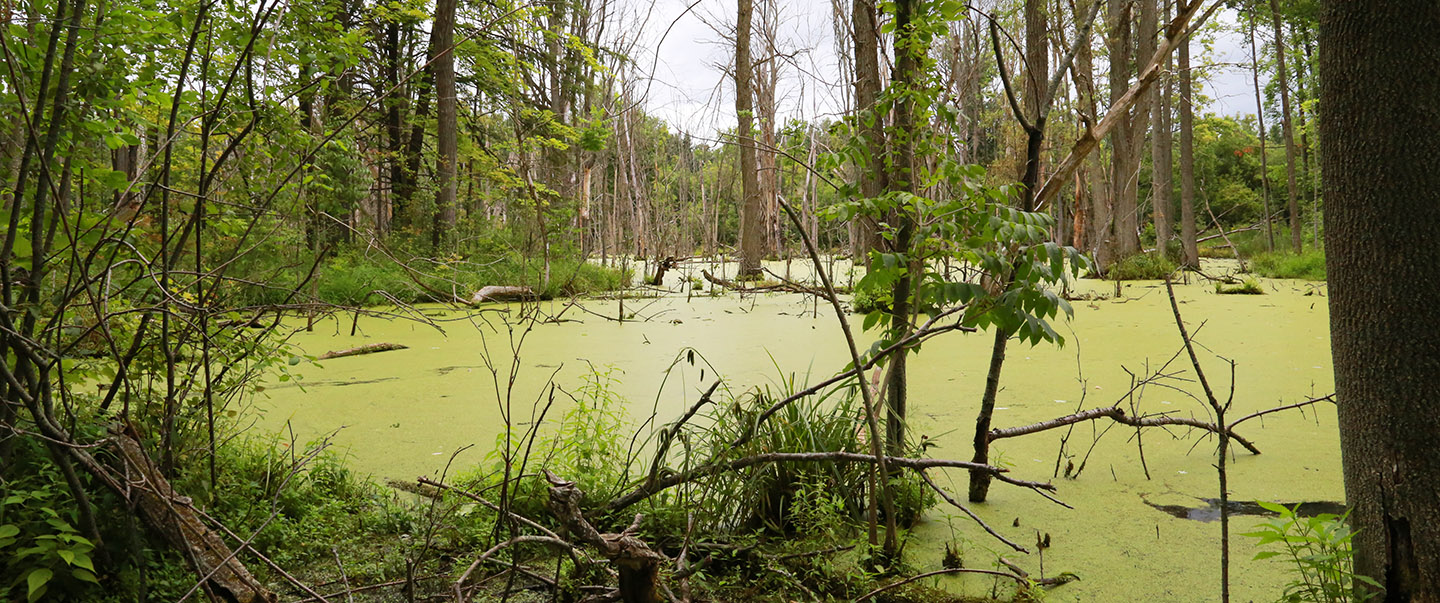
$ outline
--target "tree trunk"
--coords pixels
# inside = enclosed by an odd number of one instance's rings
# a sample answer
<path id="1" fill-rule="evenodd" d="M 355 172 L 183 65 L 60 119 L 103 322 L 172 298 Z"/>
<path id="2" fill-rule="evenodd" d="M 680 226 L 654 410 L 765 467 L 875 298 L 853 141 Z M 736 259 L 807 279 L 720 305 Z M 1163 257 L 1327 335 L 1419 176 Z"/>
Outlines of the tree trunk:
<path id="1" fill-rule="evenodd" d="M 885 154 L 884 115 L 868 114 L 874 107 L 880 89 L 878 32 L 875 0 L 854 0 L 852 10 L 855 56 L 855 76 L 854 83 L 857 114 L 861 115 L 860 132 L 865 142 L 869 164 L 860 166 L 860 195 L 866 198 L 878 197 L 886 187 L 885 174 L 881 161 Z M 852 251 L 854 263 L 869 265 L 869 252 L 878 246 L 878 223 L 872 216 L 857 216 Z"/>
<path id="2" fill-rule="evenodd" d="M 1171 113 L 1173 81 L 1167 78 L 1164 84 L 1160 86 L 1153 112 L 1153 126 L 1154 136 L 1152 146 L 1152 200 L 1157 252 L 1163 257 L 1170 258 L 1169 244 L 1172 230 L 1173 146 Z M 1168 22 L 1170 11 L 1170 0 L 1165 0 L 1165 17 Z"/>
<path id="3" fill-rule="evenodd" d="M 436 202 L 431 240 L 432 251 L 438 254 L 444 241 L 457 222 L 456 194 L 456 183 L 458 152 L 458 114 L 453 42 L 458 0 L 437 0 L 431 45 L 436 81 L 437 131 Z"/>
<path id="4" fill-rule="evenodd" d="M 1100 244 L 1109 246 L 1111 260 L 1118 260 L 1138 252 L 1139 245 L 1135 227 L 1136 223 L 1137 188 L 1135 175 L 1139 156 L 1135 147 L 1135 130 L 1142 127 L 1130 107 L 1121 109 L 1120 121 L 1111 135 L 1111 165 L 1109 187 L 1112 198 L 1109 240 Z M 1133 56 L 1130 2 L 1111 0 L 1107 8 L 1108 31 L 1110 102 L 1114 106 L 1128 90 Z"/>
<path id="5" fill-rule="evenodd" d="M 1025 188 L 1023 210 L 1035 211 L 1033 200 L 1039 180 L 1042 156 L 1040 152 L 1043 141 L 1043 125 L 1037 124 L 1042 111 L 1042 105 L 1049 78 L 1049 53 L 1047 20 L 1044 0 L 1025 0 L 1024 10 L 1026 29 L 1026 63 L 1024 89 L 1024 109 L 1031 123 L 1037 126 L 1026 133 L 1026 159 L 1021 175 L 1021 182 Z"/>
<path id="6" fill-rule="evenodd" d="M 738 4 L 735 64 L 736 94 L 735 104 L 738 124 L 737 133 L 739 147 L 738 151 L 742 184 L 742 199 L 740 233 L 740 256 L 739 279 L 752 278 L 760 275 L 764 249 L 764 226 L 762 200 L 759 189 L 756 147 L 753 135 L 754 97 L 752 88 L 753 64 L 751 57 L 751 36 L 753 8 L 753 0 L 739 0 Z"/>
<path id="7" fill-rule="evenodd" d="M 1384 601 L 1440 601 L 1440 490 L 1433 479 L 1440 474 L 1440 448 L 1434 444 L 1440 421 L 1434 405 L 1440 386 L 1440 340 L 1427 327 L 1439 322 L 1440 263 L 1415 260 L 1411 253 L 1431 247 L 1440 224 L 1440 172 L 1435 163 L 1440 154 L 1440 115 L 1433 104 L 1440 95 L 1440 50 L 1433 33 L 1440 30 L 1440 5 L 1432 0 L 1399 0 L 1381 3 L 1358 0 L 1322 1 L 1319 35 L 1320 136 L 1332 337 L 1342 455 L 1357 574 L 1370 577 L 1385 587 Z"/>
<path id="8" fill-rule="evenodd" d="M 1288 77 L 1282 19 L 1279 10 L 1278 0 L 1269 0 L 1275 33 L 1275 45 L 1277 65 L 1277 80 L 1276 84 L 1279 89 L 1282 103 L 1282 126 L 1286 153 L 1289 221 L 1293 251 L 1298 254 L 1303 248 L 1302 228 L 1299 215 L 1298 194 L 1296 176 L 1295 153 L 1292 113 L 1289 92 Z"/>
<path id="9" fill-rule="evenodd" d="M 1193 136 L 1193 79 L 1190 69 L 1190 40 L 1187 36 L 1180 44 L 1177 68 L 1180 73 L 1180 146 L 1181 202 L 1182 262 L 1185 267 L 1198 268 L 1199 264 L 1197 233 L 1195 221 L 1194 201 L 1195 197 Z"/>
<path id="10" fill-rule="evenodd" d="M 1262 90 L 1259 81 L 1258 53 L 1255 39 L 1258 17 L 1258 13 L 1251 17 L 1249 27 L 1249 40 L 1252 53 L 1252 77 L 1256 95 L 1257 117 L 1259 134 L 1261 170 L 1262 202 L 1267 241 L 1267 250 L 1273 252 L 1275 246 L 1273 224 L 1273 214 L 1270 204 L 1270 192 L 1268 172 L 1268 151 L 1267 146 L 1268 132 L 1265 126 Z"/>

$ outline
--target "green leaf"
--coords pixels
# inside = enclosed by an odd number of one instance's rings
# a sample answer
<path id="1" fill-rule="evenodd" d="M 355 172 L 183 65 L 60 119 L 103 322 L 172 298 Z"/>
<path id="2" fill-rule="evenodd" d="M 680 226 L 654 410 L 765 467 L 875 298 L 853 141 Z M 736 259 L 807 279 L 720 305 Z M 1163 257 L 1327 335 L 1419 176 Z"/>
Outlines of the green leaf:
<path id="1" fill-rule="evenodd" d="M 26 580 L 28 590 L 27 595 L 27 600 L 32 603 L 40 598 L 45 592 L 46 586 L 53 576 L 53 572 L 48 568 L 38 568 L 33 570 L 27 575 Z"/>
<path id="2" fill-rule="evenodd" d="M 1256 501 L 1263 508 L 1282 516 L 1288 516 L 1292 514 L 1291 510 L 1281 505 L 1276 503 L 1264 501 Z"/>
<path id="3" fill-rule="evenodd" d="M 98 580 L 94 572 L 91 570 L 80 568 L 76 568 L 71 570 L 71 575 L 78 580 L 95 584 L 99 584 Z"/>
<path id="4" fill-rule="evenodd" d="M 95 568 L 92 560 L 89 555 L 83 552 L 76 552 L 74 555 L 74 560 L 71 565 L 94 572 Z"/>

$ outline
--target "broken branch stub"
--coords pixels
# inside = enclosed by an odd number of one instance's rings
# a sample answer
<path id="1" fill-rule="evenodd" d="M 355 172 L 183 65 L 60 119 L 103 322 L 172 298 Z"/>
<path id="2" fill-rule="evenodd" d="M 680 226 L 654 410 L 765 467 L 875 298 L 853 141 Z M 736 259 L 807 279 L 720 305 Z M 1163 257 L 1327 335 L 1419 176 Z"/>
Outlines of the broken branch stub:
<path id="1" fill-rule="evenodd" d="M 546 471 L 545 475 L 551 486 L 549 490 L 549 508 L 572 538 L 595 548 L 617 568 L 619 575 L 619 594 L 623 603 L 660 603 L 659 584 L 659 568 L 667 559 L 632 534 L 638 527 L 642 516 L 637 515 L 632 525 L 620 533 L 602 534 L 583 517 L 579 504 L 584 495 L 572 482 L 563 480 Z"/>

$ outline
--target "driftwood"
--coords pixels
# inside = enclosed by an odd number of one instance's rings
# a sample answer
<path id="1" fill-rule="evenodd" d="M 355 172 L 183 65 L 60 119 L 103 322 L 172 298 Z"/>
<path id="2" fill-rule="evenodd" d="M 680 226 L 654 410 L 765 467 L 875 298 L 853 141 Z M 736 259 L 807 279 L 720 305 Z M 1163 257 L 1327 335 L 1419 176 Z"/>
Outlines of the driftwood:
<path id="1" fill-rule="evenodd" d="M 785 292 L 818 295 L 824 297 L 825 293 L 819 290 L 793 283 L 780 283 L 749 286 L 712 275 L 708 270 L 702 270 L 703 277 L 708 281 L 725 289 L 751 293 L 768 292 Z"/>
<path id="2" fill-rule="evenodd" d="M 536 298 L 536 294 L 530 287 L 522 286 L 506 286 L 493 285 L 483 287 L 472 296 L 470 303 L 476 305 L 487 302 L 499 302 L 532 300 Z"/>
<path id="3" fill-rule="evenodd" d="M 325 360 L 397 350 L 408 349 L 408 346 L 394 343 L 373 343 L 351 348 L 327 352 L 317 358 L 320 360 Z"/>
<path id="4" fill-rule="evenodd" d="M 181 551 L 196 573 L 205 579 L 204 586 L 217 600 L 244 603 L 276 603 L 277 596 L 254 578 L 220 537 L 206 526 L 185 497 L 178 495 L 129 430 L 116 431 L 112 441 L 118 455 L 123 461 L 131 496 L 143 520 L 172 546 Z"/>
<path id="5" fill-rule="evenodd" d="M 659 584 L 659 568 L 668 559 L 634 536 L 643 516 L 637 514 L 631 526 L 617 534 L 602 534 L 582 516 L 579 506 L 583 493 L 572 483 L 545 472 L 550 485 L 548 507 L 571 537 L 595 548 L 619 570 L 619 598 L 625 603 L 660 603 Z"/>

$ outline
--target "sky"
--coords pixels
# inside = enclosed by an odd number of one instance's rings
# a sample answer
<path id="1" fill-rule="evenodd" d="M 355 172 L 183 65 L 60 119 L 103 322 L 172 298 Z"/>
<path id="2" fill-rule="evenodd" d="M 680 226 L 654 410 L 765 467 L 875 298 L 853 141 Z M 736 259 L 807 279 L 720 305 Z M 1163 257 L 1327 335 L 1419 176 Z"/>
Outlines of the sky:
<path id="1" fill-rule="evenodd" d="M 675 129 L 704 137 L 734 125 L 734 86 L 724 71 L 733 51 L 723 31 L 733 31 L 736 7 L 735 0 L 653 0 L 621 0 L 623 34 L 639 39 L 632 52 L 642 76 L 649 75 L 644 102 L 649 112 L 662 118 Z M 782 48 L 793 57 L 783 70 L 788 76 L 781 84 L 781 115 L 809 119 L 835 114 L 845 104 L 839 82 L 830 0 L 780 0 Z M 1254 90 L 1249 68 L 1250 54 L 1248 37 L 1233 31 L 1237 18 L 1233 10 L 1221 9 L 1211 19 L 1222 31 L 1209 30 L 1210 52 L 1204 53 L 1198 40 L 1192 47 L 1194 65 L 1205 67 L 1199 92 L 1212 101 L 1201 110 L 1229 116 L 1251 115 L 1255 112 Z"/>

